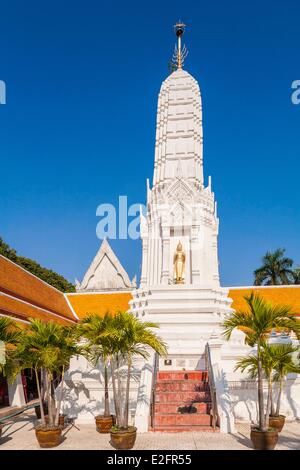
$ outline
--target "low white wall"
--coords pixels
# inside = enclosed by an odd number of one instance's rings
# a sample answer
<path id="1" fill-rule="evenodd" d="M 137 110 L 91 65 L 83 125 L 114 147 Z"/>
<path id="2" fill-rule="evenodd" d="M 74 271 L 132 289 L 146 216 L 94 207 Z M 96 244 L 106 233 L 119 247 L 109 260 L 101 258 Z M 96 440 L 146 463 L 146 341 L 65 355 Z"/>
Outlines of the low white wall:
<path id="1" fill-rule="evenodd" d="M 94 423 L 94 417 L 104 412 L 104 384 L 103 369 L 100 365 L 99 368 L 92 368 L 85 358 L 81 356 L 77 356 L 71 359 L 70 367 L 65 376 L 65 381 L 62 410 L 68 417 L 75 419 L 77 423 Z M 145 361 L 136 361 L 133 366 L 132 377 L 130 391 L 130 402 L 129 406 L 130 410 L 129 417 L 130 424 L 134 424 L 134 420 L 137 406 L 137 400 L 140 384 L 141 371 Z M 114 414 L 113 392 L 110 374 L 109 372 L 109 384 L 110 412 Z"/>
<path id="2" fill-rule="evenodd" d="M 244 344 L 244 334 L 238 333 L 233 336 L 231 341 L 223 343 L 220 349 L 219 366 L 219 373 L 221 377 L 223 395 L 222 393 L 218 398 L 220 403 L 226 402 L 229 410 L 235 421 L 244 421 L 257 423 L 258 419 L 257 383 L 253 380 L 249 380 L 247 373 L 243 373 L 234 370 L 237 362 L 241 358 L 255 351 Z M 286 416 L 288 420 L 294 420 L 300 418 L 300 376 L 295 374 L 290 374 L 286 380 L 284 392 L 282 393 L 281 406 L 280 412 Z M 271 341 L 279 343 L 290 341 L 289 339 L 284 339 L 278 338 Z M 264 397 L 266 403 L 267 395 L 267 383 L 264 381 Z M 277 390 L 275 385 L 274 401 L 277 397 Z M 292 342 L 296 344 L 297 340 Z"/>
<path id="3" fill-rule="evenodd" d="M 258 415 L 257 402 L 257 383 L 247 380 L 247 375 L 233 370 L 239 357 L 251 353 L 251 348 L 244 346 L 243 337 L 236 335 L 231 342 L 225 342 L 221 339 L 214 337 L 209 341 L 217 396 L 217 401 L 221 432 L 235 433 L 235 421 L 257 422 Z M 95 416 L 104 412 L 104 386 L 102 369 L 93 369 L 82 356 L 72 357 L 70 369 L 66 374 L 66 382 L 64 393 L 63 412 L 80 423 L 93 423 Z M 152 352 L 148 361 L 140 360 L 135 363 L 133 369 L 133 377 L 130 390 L 130 424 L 135 424 L 140 432 L 147 432 L 149 428 L 151 396 L 153 380 L 154 362 L 154 356 Z M 290 420 L 300 418 L 300 376 L 289 376 L 282 398 L 281 412 Z M 203 350 L 199 348 L 199 359 L 195 369 L 204 368 Z M 170 370 L 179 368 L 179 361 L 183 361 L 184 355 L 174 355 L 174 364 Z M 111 413 L 114 413 L 112 385 L 110 380 L 109 387 Z M 189 362 L 182 365 L 190 365 L 191 355 L 184 358 Z M 167 365 L 163 369 L 168 370 Z M 265 395 L 267 390 L 265 385 Z"/>

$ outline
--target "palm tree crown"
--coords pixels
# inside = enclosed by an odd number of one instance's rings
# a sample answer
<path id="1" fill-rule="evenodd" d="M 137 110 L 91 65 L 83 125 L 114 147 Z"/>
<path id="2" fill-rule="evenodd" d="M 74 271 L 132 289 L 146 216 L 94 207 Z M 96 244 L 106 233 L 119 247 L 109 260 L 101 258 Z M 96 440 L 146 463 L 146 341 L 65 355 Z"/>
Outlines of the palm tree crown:
<path id="1" fill-rule="evenodd" d="M 263 367 L 263 350 L 271 332 L 273 331 L 289 333 L 294 333 L 299 340 L 300 336 L 300 322 L 295 313 L 293 313 L 290 307 L 277 305 L 273 306 L 253 292 L 250 295 L 245 297 L 248 306 L 248 310 L 242 311 L 234 311 L 226 317 L 223 325 L 224 331 L 224 335 L 228 341 L 233 331 L 237 329 L 245 333 L 245 343 L 252 347 L 257 346 L 257 353 L 256 358 L 251 355 L 246 364 L 239 364 L 242 369 L 249 368 L 251 373 L 255 373 L 255 368 L 257 363 L 258 391 L 259 429 L 263 431 L 267 430 L 268 422 L 268 413 L 265 414 L 264 409 L 263 386 L 263 371 L 269 371 L 269 367 Z"/>
<path id="2" fill-rule="evenodd" d="M 16 344 L 17 341 L 20 334 L 15 322 L 10 318 L 6 317 L 0 317 L 0 341 L 1 341 L 6 344 Z"/>
<path id="3" fill-rule="evenodd" d="M 273 252 L 268 251 L 262 259 L 262 266 L 254 271 L 254 285 L 285 285 L 294 283 L 294 271 L 291 269 L 293 264 L 293 260 L 289 258 L 284 256 L 285 250 L 283 249 L 278 249 Z"/>
<path id="4" fill-rule="evenodd" d="M 300 339 L 300 321 L 296 314 L 292 310 L 290 306 L 278 305 L 273 306 L 258 295 L 253 292 L 250 295 L 245 297 L 249 310 L 241 311 L 235 311 L 228 316 L 223 323 L 225 338 L 229 340 L 234 329 L 239 329 L 245 333 L 245 342 L 251 346 L 266 341 L 272 331 L 294 333 Z"/>
<path id="5" fill-rule="evenodd" d="M 298 268 L 295 268 L 293 272 L 294 282 L 295 285 L 299 285 L 300 283 L 300 267 L 296 267 Z"/>

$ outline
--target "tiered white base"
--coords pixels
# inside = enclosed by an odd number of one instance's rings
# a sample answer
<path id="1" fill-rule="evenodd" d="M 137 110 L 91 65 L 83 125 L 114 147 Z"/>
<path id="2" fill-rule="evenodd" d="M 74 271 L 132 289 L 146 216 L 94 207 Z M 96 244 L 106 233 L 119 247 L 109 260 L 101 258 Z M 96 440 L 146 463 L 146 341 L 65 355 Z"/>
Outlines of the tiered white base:
<path id="1" fill-rule="evenodd" d="M 168 357 L 160 359 L 159 368 L 171 370 L 185 369 L 190 370 L 204 368 L 204 357 L 205 345 L 211 338 L 220 337 L 221 333 L 220 325 L 226 313 L 230 311 L 231 299 L 228 298 L 228 290 L 219 287 L 213 288 L 188 285 L 173 285 L 169 286 L 154 286 L 150 288 L 135 290 L 131 304 L 131 312 L 143 320 L 158 323 L 159 327 L 158 333 L 168 345 Z"/>
<path id="2" fill-rule="evenodd" d="M 244 334 L 236 331 L 229 342 L 223 339 L 221 324 L 226 313 L 230 312 L 231 299 L 227 298 L 227 289 L 189 286 L 185 285 L 155 286 L 147 289 L 139 289 L 134 292 L 130 311 L 141 319 L 158 323 L 160 327 L 157 332 L 168 345 L 168 358 L 160 358 L 159 370 L 200 370 L 205 368 L 204 356 L 205 346 L 209 342 L 216 389 L 221 432 L 235 432 L 234 422 L 236 419 L 257 422 L 257 399 L 256 384 L 248 381 L 246 375 L 233 370 L 238 358 L 247 354 L 252 350 L 244 344 Z M 104 411 L 103 371 L 91 367 L 83 357 L 74 357 L 71 362 L 71 366 L 66 377 L 64 412 L 80 423 L 92 423 L 96 415 Z M 149 428 L 151 397 L 154 367 L 154 354 L 150 354 L 150 358 L 146 364 L 142 359 L 134 364 L 134 377 L 130 393 L 131 422 L 137 426 L 139 432 L 147 432 Z M 282 412 L 289 419 L 300 418 L 300 383 L 299 376 L 290 376 L 287 381 L 287 386 L 282 398 Z M 113 404 L 111 399 L 111 410 L 113 413 Z M 112 399 L 112 389 L 110 395 Z"/>

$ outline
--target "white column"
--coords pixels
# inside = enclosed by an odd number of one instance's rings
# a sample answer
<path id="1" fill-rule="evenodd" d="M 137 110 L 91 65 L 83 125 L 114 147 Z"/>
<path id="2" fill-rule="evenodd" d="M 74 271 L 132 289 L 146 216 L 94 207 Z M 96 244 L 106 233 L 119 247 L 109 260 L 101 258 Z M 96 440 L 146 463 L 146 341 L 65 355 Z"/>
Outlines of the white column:
<path id="1" fill-rule="evenodd" d="M 152 390 L 153 379 L 154 365 L 154 355 L 152 352 L 149 362 L 145 363 L 145 364 L 141 372 L 137 401 L 136 411 L 135 418 L 135 425 L 137 428 L 138 432 L 148 432 L 149 428 L 150 410 Z"/>
<path id="2" fill-rule="evenodd" d="M 169 275 L 170 277 L 169 268 L 170 246 L 170 227 L 162 227 L 162 284 L 164 285 L 168 285 Z"/>
<path id="3" fill-rule="evenodd" d="M 153 224 L 151 223 L 149 227 L 148 244 L 148 255 L 147 274 L 147 284 L 150 285 L 152 284 L 152 275 L 153 255 Z"/>
<path id="4" fill-rule="evenodd" d="M 193 225 L 191 229 L 191 273 L 192 275 L 191 284 L 195 285 L 200 284 L 201 281 L 200 276 L 200 246 L 198 238 L 199 229 L 199 225 Z"/>
<path id="5" fill-rule="evenodd" d="M 213 338 L 209 340 L 210 352 L 211 359 L 214 376 L 214 380 L 216 389 L 216 393 L 218 412 L 220 420 L 220 431 L 224 433 L 236 433 L 235 427 L 234 416 L 233 412 L 232 405 L 229 400 L 230 394 L 228 389 L 225 370 L 222 367 L 221 348 L 223 343 L 222 340 L 218 339 L 216 333 Z"/>
<path id="6" fill-rule="evenodd" d="M 142 268 L 140 284 L 142 288 L 144 286 L 147 284 L 147 279 L 148 259 L 148 240 L 147 238 L 143 238 L 142 241 Z"/>
<path id="7" fill-rule="evenodd" d="M 212 236 L 212 252 L 213 260 L 212 258 L 213 274 L 213 280 L 218 287 L 220 285 L 219 272 L 218 252 L 218 240 L 217 242 L 218 234 L 216 233 L 215 232 Z"/>
<path id="8" fill-rule="evenodd" d="M 13 384 L 8 384 L 9 403 L 12 407 L 13 406 L 21 407 L 26 405 L 25 397 L 24 394 L 24 390 L 22 382 L 21 374 L 18 374 L 15 381 L 14 380 Z"/>

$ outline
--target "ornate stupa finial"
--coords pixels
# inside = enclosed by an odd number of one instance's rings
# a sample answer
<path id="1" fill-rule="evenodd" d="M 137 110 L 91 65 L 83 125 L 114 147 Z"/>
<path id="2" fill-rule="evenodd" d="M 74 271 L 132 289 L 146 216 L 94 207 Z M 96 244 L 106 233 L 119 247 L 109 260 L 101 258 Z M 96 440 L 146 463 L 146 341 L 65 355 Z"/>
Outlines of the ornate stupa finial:
<path id="1" fill-rule="evenodd" d="M 188 53 L 188 49 L 187 51 L 185 44 L 182 48 L 181 39 L 184 33 L 186 25 L 182 22 L 180 20 L 174 25 L 175 33 L 178 39 L 178 43 L 174 51 L 172 61 L 177 67 L 177 69 L 182 69 L 184 62 L 185 59 Z"/>

